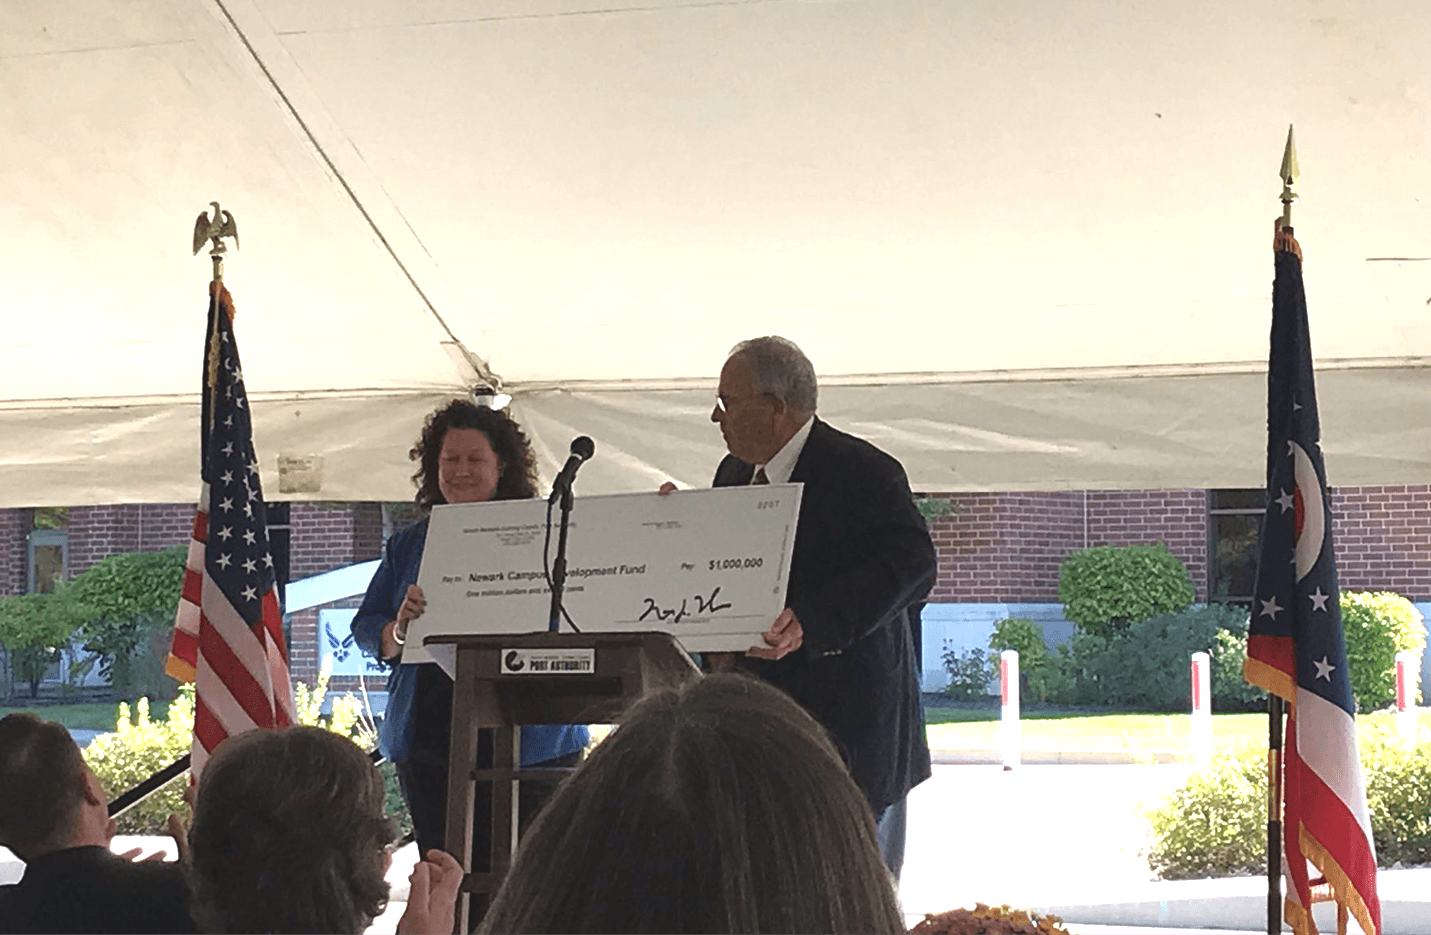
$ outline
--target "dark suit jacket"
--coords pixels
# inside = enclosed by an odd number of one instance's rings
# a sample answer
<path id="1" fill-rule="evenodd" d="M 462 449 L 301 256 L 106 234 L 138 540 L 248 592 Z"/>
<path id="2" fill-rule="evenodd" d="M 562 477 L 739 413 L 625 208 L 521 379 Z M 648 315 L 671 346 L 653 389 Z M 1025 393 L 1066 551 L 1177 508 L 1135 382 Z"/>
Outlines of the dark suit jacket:
<path id="1" fill-rule="evenodd" d="M 0 933 L 191 933 L 199 931 L 189 917 L 189 891 L 178 863 L 133 863 L 97 846 L 65 849 L 28 861 L 21 882 L 0 888 Z"/>
<path id="2" fill-rule="evenodd" d="M 791 695 L 831 732 L 877 815 L 931 775 L 913 641 L 923 601 L 934 583 L 938 561 L 926 524 L 915 506 L 903 468 L 894 458 L 865 441 L 835 429 L 816 419 L 790 479 L 804 484 L 786 602 L 801 622 L 805 639 L 800 649 L 775 663 L 747 659 L 750 668 Z M 728 455 L 717 469 L 714 486 L 748 485 L 754 467 Z"/>

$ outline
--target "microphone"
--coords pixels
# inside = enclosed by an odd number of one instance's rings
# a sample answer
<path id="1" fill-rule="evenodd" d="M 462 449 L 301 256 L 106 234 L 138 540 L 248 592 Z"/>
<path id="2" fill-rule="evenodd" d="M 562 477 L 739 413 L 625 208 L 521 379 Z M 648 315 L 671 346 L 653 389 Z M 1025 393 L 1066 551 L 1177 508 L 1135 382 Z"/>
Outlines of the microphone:
<path id="1" fill-rule="evenodd" d="M 555 502 L 563 491 L 569 491 L 574 481 L 575 476 L 582 463 L 594 455 L 594 442 L 588 436 L 580 436 L 572 441 L 570 448 L 571 453 L 565 464 L 555 479 L 549 498 L 549 502 Z"/>

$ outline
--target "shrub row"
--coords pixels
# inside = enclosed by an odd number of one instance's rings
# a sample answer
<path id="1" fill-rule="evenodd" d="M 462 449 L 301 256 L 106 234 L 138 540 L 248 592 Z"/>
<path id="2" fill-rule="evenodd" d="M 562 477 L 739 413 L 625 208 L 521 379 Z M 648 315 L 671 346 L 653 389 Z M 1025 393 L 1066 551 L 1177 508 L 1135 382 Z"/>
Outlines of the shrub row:
<path id="1" fill-rule="evenodd" d="M 151 719 L 148 698 L 140 698 L 133 710 L 125 703 L 119 704 L 115 731 L 95 738 L 84 750 L 84 757 L 111 797 L 117 796 L 190 752 L 194 717 L 194 686 L 184 686 L 169 708 L 166 720 Z M 350 693 L 334 698 L 330 716 L 321 713 L 330 673 L 325 669 L 313 689 L 302 683 L 295 688 L 295 706 L 298 723 L 321 726 L 348 737 L 366 749 L 372 747 L 377 735 L 365 717 L 359 701 Z M 183 811 L 182 796 L 190 777 L 187 770 L 118 818 L 118 832 L 129 834 L 164 834 L 168 814 Z M 388 790 L 388 811 L 398 817 L 405 833 L 412 828 L 390 763 L 383 766 L 383 774 Z"/>
<path id="2" fill-rule="evenodd" d="M 1044 680 L 1029 679 L 1034 694 L 1079 703 L 1147 705 L 1163 711 L 1182 694 L 1180 673 L 1190 652 L 1205 650 L 1213 654 L 1214 704 L 1230 710 L 1257 703 L 1257 696 L 1241 689 L 1241 644 L 1245 643 L 1246 623 L 1230 615 L 1189 611 L 1195 595 L 1184 565 L 1161 543 L 1122 547 L 1102 546 L 1072 552 L 1060 568 L 1059 596 L 1067 619 L 1076 624 L 1078 632 Z M 1386 707 L 1394 698 L 1394 658 L 1399 651 L 1424 652 L 1426 637 L 1421 615 L 1409 601 L 1395 594 L 1342 592 L 1340 606 L 1352 686 L 1359 710 L 1364 712 Z M 1041 667 L 1039 660 L 1025 661 L 1023 648 L 1010 633 L 995 633 L 996 648 L 1019 648 L 1024 669 Z M 1146 655 L 1145 674 L 1133 673 L 1123 666 Z"/>
<path id="3" fill-rule="evenodd" d="M 1054 651 L 1045 646 L 1040 628 L 1030 620 L 1011 619 L 998 622 L 989 642 L 993 650 L 1016 649 L 1020 654 L 1021 689 L 1029 700 L 1063 704 L 1137 708 L 1150 711 L 1183 711 L 1189 708 L 1189 660 L 1192 652 L 1210 651 L 1212 692 L 1215 711 L 1256 710 L 1264 706 L 1265 693 L 1242 680 L 1247 624 L 1246 612 L 1234 606 L 1213 604 L 1132 622 L 1122 629 L 1102 635 L 1080 631 Z M 959 692 L 977 680 L 965 673 L 968 664 L 961 664 Z M 995 654 L 981 676 L 984 681 L 997 675 L 997 658 Z M 946 651 L 946 669 L 955 674 Z"/>
<path id="4" fill-rule="evenodd" d="M 1266 867 L 1266 749 L 1250 746 L 1217 754 L 1209 767 L 1194 773 L 1185 784 L 1145 814 L 1153 840 L 1146 856 L 1150 867 L 1159 878 L 1177 879 L 1257 873 Z M 1424 735 L 1418 743 L 1405 743 L 1395 736 L 1393 715 L 1382 713 L 1358 719 L 1360 754 L 1379 867 L 1431 862 L 1431 738 Z"/>

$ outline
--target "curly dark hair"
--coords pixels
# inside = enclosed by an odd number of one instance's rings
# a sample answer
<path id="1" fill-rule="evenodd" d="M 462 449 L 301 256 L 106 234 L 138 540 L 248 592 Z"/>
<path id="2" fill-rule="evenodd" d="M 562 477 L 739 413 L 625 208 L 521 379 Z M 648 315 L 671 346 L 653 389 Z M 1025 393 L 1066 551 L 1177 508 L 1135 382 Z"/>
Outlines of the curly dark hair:
<path id="1" fill-rule="evenodd" d="M 418 488 L 414 503 L 425 516 L 434 505 L 446 503 L 438 484 L 438 459 L 447 433 L 453 429 L 473 429 L 483 432 L 502 466 L 494 500 L 526 499 L 536 497 L 537 485 L 536 463 L 529 441 L 517 422 L 504 411 L 481 406 L 464 399 L 454 399 L 432 413 L 427 419 L 419 439 L 409 453 L 410 459 L 419 462 L 419 468 L 412 478 Z"/>
<path id="2" fill-rule="evenodd" d="M 278 730 L 252 730 L 225 740 L 205 766 L 199 785 L 193 822 L 189 834 L 191 857 L 188 873 L 193 893 L 192 916 L 203 932 L 361 933 L 386 906 L 389 890 L 383 874 L 383 848 L 394 840 L 397 824 L 384 815 L 385 782 L 364 752 L 348 739 L 318 727 L 295 726 Z"/>

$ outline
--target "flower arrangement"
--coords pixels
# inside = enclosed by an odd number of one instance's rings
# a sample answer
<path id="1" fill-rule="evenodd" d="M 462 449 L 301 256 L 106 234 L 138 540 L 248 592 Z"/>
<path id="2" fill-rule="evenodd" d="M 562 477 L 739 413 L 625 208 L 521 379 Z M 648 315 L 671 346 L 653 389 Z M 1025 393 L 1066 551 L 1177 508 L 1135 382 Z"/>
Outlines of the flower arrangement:
<path id="1" fill-rule="evenodd" d="M 937 914 L 928 914 L 910 930 L 911 935 L 1070 935 L 1062 926 L 1060 917 L 1013 909 L 1007 905 L 992 907 L 978 902 L 973 910 L 961 908 Z"/>

